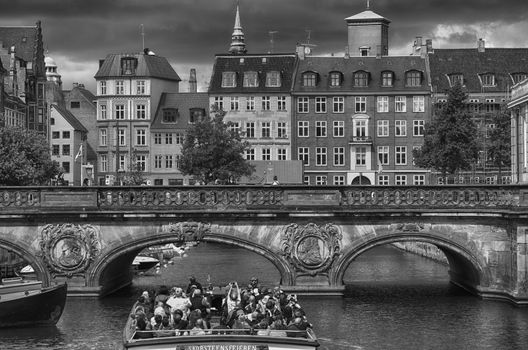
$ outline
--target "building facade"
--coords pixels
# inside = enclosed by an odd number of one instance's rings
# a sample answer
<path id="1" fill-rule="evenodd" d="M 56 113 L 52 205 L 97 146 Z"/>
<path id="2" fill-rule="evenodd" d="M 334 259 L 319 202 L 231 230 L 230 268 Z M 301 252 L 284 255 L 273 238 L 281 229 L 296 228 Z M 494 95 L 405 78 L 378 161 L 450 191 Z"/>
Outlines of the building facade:
<path id="1" fill-rule="evenodd" d="M 507 104 L 511 114 L 511 120 L 512 174 L 512 183 L 519 184 L 524 184 L 528 183 L 528 79 L 526 79 L 514 85 L 511 91 L 511 101 Z"/>

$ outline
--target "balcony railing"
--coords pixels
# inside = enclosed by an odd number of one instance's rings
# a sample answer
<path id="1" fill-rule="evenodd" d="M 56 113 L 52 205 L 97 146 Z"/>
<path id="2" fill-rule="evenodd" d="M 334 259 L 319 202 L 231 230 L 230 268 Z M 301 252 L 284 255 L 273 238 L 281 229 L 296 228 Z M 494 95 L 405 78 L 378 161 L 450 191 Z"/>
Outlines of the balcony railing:
<path id="1" fill-rule="evenodd" d="M 350 143 L 365 144 L 372 144 L 372 137 L 370 136 L 352 136 Z"/>

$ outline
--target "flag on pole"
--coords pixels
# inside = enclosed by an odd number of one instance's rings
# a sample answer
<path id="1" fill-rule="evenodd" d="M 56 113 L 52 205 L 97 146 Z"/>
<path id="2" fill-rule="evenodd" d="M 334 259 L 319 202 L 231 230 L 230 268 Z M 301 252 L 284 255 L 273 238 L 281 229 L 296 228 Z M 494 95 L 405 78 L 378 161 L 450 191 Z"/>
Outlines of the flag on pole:
<path id="1" fill-rule="evenodd" d="M 81 144 L 77 153 L 74 160 L 77 161 L 78 161 L 78 159 L 82 157 L 83 153 L 83 145 Z"/>

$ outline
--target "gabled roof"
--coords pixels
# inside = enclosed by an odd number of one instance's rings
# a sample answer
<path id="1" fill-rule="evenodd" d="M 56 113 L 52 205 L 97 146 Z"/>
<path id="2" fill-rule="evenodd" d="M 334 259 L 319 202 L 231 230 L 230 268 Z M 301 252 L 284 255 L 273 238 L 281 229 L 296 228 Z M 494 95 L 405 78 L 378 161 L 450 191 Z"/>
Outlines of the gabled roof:
<path id="1" fill-rule="evenodd" d="M 15 46 L 16 55 L 27 62 L 33 62 L 35 57 L 37 36 L 38 34 L 38 30 L 36 26 L 14 26 L 12 27 L 0 27 L 0 41 L 3 47 L 8 49 L 12 46 Z"/>
<path id="2" fill-rule="evenodd" d="M 485 48 L 485 52 L 479 52 L 477 48 L 467 49 L 436 49 L 429 56 L 432 84 L 435 92 L 441 93 L 446 91 L 449 87 L 448 75 L 457 73 L 463 74 L 464 80 L 464 84 L 469 92 L 479 93 L 484 92 L 500 92 L 505 93 L 513 84 L 510 73 L 528 73 L 528 48 Z M 482 87 L 478 74 L 491 73 L 495 75 L 496 87 Z"/>
<path id="3" fill-rule="evenodd" d="M 95 105 L 96 96 L 90 91 L 84 88 L 77 87 L 73 89 L 77 89 L 82 96 L 85 97 L 86 100 Z"/>
<path id="4" fill-rule="evenodd" d="M 350 22 L 363 22 L 368 21 L 366 22 L 377 21 L 389 23 L 390 23 L 390 21 L 384 17 L 370 10 L 367 10 L 362 12 L 355 15 L 349 17 L 345 19 L 345 21 Z"/>
<path id="5" fill-rule="evenodd" d="M 216 55 L 209 90 L 210 94 L 249 93 L 285 93 L 290 92 L 293 85 L 293 77 L 295 70 L 296 58 L 296 54 L 265 54 L 257 55 Z M 278 71 L 281 75 L 281 87 L 265 87 L 266 76 L 266 72 Z M 258 87 L 243 87 L 244 72 L 258 72 Z M 236 72 L 236 87 L 227 88 L 222 86 L 222 72 Z"/>
<path id="6" fill-rule="evenodd" d="M 383 56 L 379 59 L 374 56 L 343 58 L 345 57 L 320 57 L 308 56 L 303 60 L 299 60 L 293 93 L 321 92 L 332 93 L 378 92 L 382 91 L 387 93 L 407 91 L 430 91 L 425 59 L 418 56 Z M 410 87 L 406 86 L 406 78 L 405 73 L 409 71 L 417 71 L 422 72 L 422 85 L 417 87 Z M 359 71 L 366 71 L 369 75 L 368 87 L 354 87 L 354 73 Z M 303 72 L 317 72 L 319 81 L 315 87 L 307 87 L 303 86 Z M 382 87 L 381 80 L 383 71 L 391 71 L 394 75 L 393 87 Z M 335 87 L 330 85 L 330 72 L 339 72 L 343 74 L 343 81 L 341 86 Z"/>
<path id="7" fill-rule="evenodd" d="M 56 104 L 52 104 L 52 107 L 56 109 L 66 120 L 73 128 L 75 130 L 87 133 L 88 131 L 78 120 L 72 113 Z"/>
<path id="8" fill-rule="evenodd" d="M 207 93 L 203 92 L 198 92 L 196 93 L 162 93 L 157 110 L 151 125 L 151 130 L 186 129 L 190 120 L 190 108 L 203 108 L 207 116 L 209 113 L 209 98 Z M 179 117 L 177 123 L 162 123 L 163 109 L 172 108 L 178 109 Z"/>
<path id="9" fill-rule="evenodd" d="M 115 77 L 147 77 L 178 81 L 182 81 L 165 57 L 140 53 L 136 53 L 134 54 L 108 54 L 95 76 L 96 79 Z M 122 74 L 121 67 L 121 59 L 126 57 L 133 57 L 137 59 L 137 66 L 134 74 Z"/>

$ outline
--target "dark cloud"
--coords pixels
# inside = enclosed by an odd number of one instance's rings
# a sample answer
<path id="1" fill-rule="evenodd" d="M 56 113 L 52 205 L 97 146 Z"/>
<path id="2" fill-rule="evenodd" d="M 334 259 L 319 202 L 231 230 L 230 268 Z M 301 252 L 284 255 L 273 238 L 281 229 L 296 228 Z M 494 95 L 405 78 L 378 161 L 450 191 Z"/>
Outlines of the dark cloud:
<path id="1" fill-rule="evenodd" d="M 52 56 L 57 55 L 78 63 L 87 62 L 94 64 L 108 53 L 140 51 L 142 47 L 140 31 L 140 24 L 144 25 L 146 46 L 180 66 L 197 65 L 211 66 L 215 54 L 226 52 L 229 47 L 234 20 L 235 0 L 28 0 L 0 0 L 0 25 L 32 25 L 38 20 L 42 21 L 45 44 L 49 49 Z M 241 18 L 249 52 L 265 52 L 269 50 L 269 31 L 275 31 L 275 52 L 294 52 L 296 42 L 306 42 L 308 30 L 311 34 L 311 42 L 317 45 L 316 53 L 343 52 L 347 38 L 345 18 L 364 10 L 366 1 L 334 0 L 240 0 Z M 390 46 L 401 50 L 409 46 L 415 36 L 434 37 L 437 25 L 471 25 L 477 23 L 496 22 L 508 24 L 527 20 L 528 10 L 528 1 L 508 0 L 421 0 L 371 0 L 371 9 L 391 20 L 390 31 Z M 447 33 L 449 40 L 465 44 L 475 41 L 476 33 L 464 31 L 460 33 Z M 61 70 L 66 81 L 68 72 Z M 86 79 L 92 79 L 94 73 Z"/>

